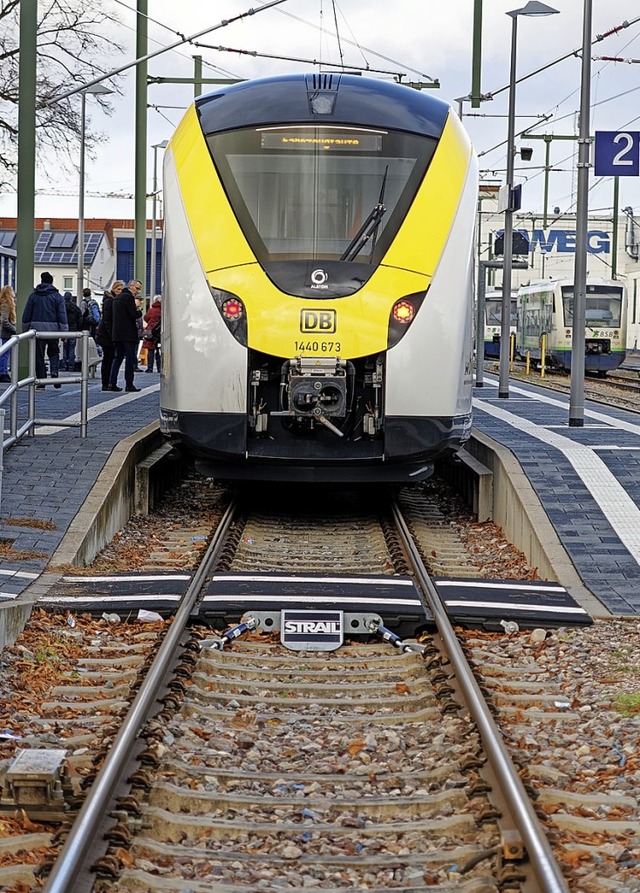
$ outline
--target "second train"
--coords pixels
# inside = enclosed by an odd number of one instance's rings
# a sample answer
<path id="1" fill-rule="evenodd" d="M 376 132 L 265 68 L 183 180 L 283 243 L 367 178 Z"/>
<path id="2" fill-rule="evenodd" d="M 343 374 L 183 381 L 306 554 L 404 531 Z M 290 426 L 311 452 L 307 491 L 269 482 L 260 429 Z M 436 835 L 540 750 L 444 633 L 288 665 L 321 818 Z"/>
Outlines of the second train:
<path id="1" fill-rule="evenodd" d="M 570 372 L 572 365 L 572 350 L 574 311 L 574 284 L 572 280 L 549 280 L 520 287 L 517 298 L 516 331 L 516 353 L 523 359 L 528 356 L 533 362 L 541 363 L 543 356 L 546 366 Z M 585 328 L 585 372 L 602 376 L 620 366 L 626 358 L 627 311 L 625 286 L 619 281 L 596 278 L 589 278 L 586 285 Z"/>

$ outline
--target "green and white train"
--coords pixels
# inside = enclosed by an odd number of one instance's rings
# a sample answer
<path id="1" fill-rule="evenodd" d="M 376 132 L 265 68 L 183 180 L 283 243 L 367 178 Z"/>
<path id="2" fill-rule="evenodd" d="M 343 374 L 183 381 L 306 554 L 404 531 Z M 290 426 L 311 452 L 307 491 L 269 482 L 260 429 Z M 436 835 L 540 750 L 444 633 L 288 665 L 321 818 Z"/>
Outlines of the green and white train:
<path id="1" fill-rule="evenodd" d="M 516 351 L 522 359 L 528 354 L 533 362 L 542 362 L 544 334 L 546 337 L 545 364 L 550 367 L 570 371 L 572 362 L 573 317 L 574 309 L 574 284 L 572 280 L 550 280 L 521 287 L 518 292 L 517 306 Z M 623 364 L 626 354 L 627 309 L 625 288 L 622 282 L 597 278 L 588 278 L 586 286 L 585 334 L 585 372 L 602 376 Z"/>

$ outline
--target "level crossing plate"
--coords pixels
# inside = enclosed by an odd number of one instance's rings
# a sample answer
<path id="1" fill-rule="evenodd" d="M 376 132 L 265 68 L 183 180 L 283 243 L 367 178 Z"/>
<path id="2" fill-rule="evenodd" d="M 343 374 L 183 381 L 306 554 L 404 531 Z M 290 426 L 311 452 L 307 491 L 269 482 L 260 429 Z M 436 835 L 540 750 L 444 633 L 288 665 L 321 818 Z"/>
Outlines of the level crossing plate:
<path id="1" fill-rule="evenodd" d="M 450 618 L 461 625 L 482 626 L 488 629 L 501 628 L 501 621 L 517 623 L 521 627 L 554 627 L 574 625 L 589 625 L 593 622 L 591 617 L 569 594 L 565 588 L 556 582 L 494 579 L 440 579 L 433 580 Z"/>
<path id="2" fill-rule="evenodd" d="M 65 609 L 76 613 L 85 612 L 94 614 L 111 613 L 127 614 L 133 611 L 146 610 L 168 616 L 174 613 L 191 580 L 191 574 L 166 572 L 157 574 L 148 573 L 130 574 L 62 576 L 41 600 L 43 606 L 49 606 L 61 610 Z"/>
<path id="3" fill-rule="evenodd" d="M 376 613 L 385 625 L 401 636 L 413 635 L 421 628 L 433 626 L 433 618 L 412 578 L 404 575 L 376 576 L 224 572 L 212 577 L 195 612 L 201 618 L 224 627 L 250 611 L 293 609 Z M 433 581 L 451 620 L 457 624 L 498 628 L 501 621 L 516 621 L 521 627 L 587 625 L 593 621 L 562 586 L 554 582 L 532 581 L 438 578 Z M 40 605 L 75 612 L 127 614 L 141 609 L 167 615 L 174 613 L 191 580 L 191 574 L 177 573 L 147 574 L 63 576 L 40 601 Z"/>
<path id="4" fill-rule="evenodd" d="M 413 635 L 417 629 L 433 624 L 432 617 L 411 577 L 399 575 L 390 576 L 376 575 L 371 576 L 267 573 L 254 574 L 225 572 L 213 576 L 198 607 L 198 616 L 213 618 L 218 622 L 253 611 L 292 609 L 303 610 L 342 610 L 346 612 L 374 612 L 382 617 L 384 624 L 398 634 Z"/>

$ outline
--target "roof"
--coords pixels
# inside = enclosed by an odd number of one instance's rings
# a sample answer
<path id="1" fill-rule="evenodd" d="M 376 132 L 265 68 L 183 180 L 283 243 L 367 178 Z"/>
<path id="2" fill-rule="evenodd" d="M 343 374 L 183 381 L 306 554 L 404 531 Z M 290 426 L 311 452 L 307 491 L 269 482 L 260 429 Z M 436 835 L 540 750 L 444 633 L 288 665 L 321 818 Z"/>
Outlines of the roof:
<path id="1" fill-rule="evenodd" d="M 59 265 L 78 265 L 78 235 L 76 231 L 53 230 L 45 229 L 35 230 L 34 264 Z M 84 264 L 91 265 L 94 261 L 99 247 L 105 237 L 108 241 L 108 236 L 105 230 L 99 231 L 84 231 Z M 12 249 L 17 248 L 17 229 L 3 229 L 0 223 L 0 247 Z"/>

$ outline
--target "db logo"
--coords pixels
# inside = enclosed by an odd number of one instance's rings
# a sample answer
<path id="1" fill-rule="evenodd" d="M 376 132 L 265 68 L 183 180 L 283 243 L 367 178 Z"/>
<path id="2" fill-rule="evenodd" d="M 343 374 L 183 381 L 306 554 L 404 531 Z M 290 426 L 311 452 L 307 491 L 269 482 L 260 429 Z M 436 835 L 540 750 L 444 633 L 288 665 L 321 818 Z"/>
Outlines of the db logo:
<path id="1" fill-rule="evenodd" d="M 337 322 L 337 314 L 335 310 L 313 309 L 302 309 L 300 319 L 300 331 L 303 333 L 311 333 L 318 332 L 330 334 L 336 332 Z"/>

